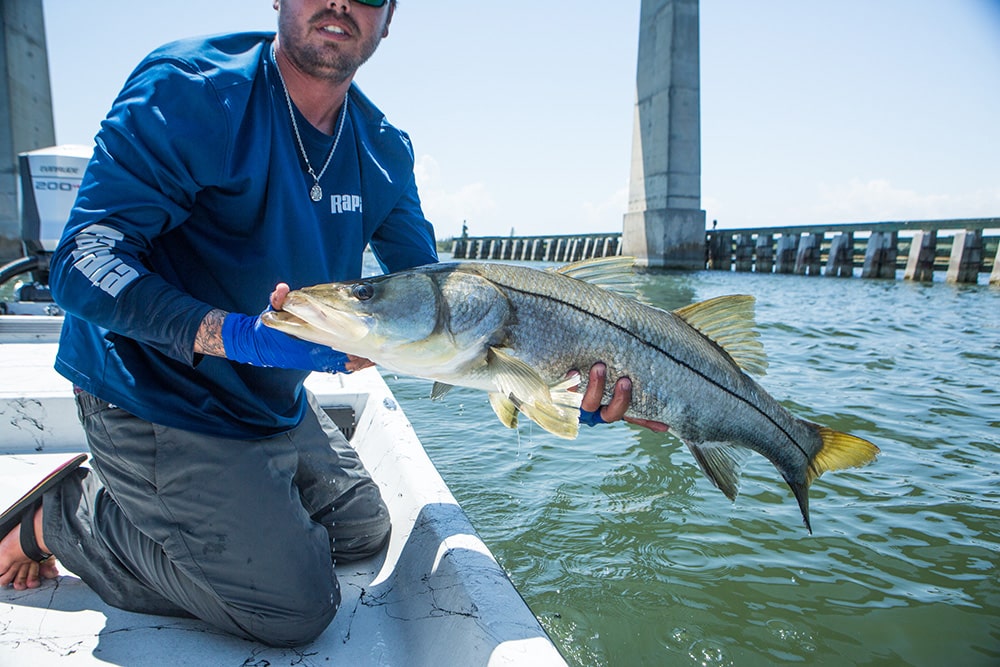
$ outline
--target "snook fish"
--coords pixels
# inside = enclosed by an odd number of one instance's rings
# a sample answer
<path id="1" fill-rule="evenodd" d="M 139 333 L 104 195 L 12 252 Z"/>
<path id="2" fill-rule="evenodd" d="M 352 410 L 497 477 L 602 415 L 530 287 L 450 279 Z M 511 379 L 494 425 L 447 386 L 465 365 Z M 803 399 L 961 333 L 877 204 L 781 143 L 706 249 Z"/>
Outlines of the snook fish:
<path id="1" fill-rule="evenodd" d="M 609 379 L 630 376 L 634 391 L 627 415 L 664 422 L 689 448 L 704 473 L 731 500 L 737 495 L 741 463 L 752 450 L 764 456 L 776 467 L 792 490 L 810 533 L 808 487 L 822 472 L 869 464 L 880 451 L 871 442 L 794 417 L 747 374 L 763 375 L 767 364 L 754 325 L 752 296 L 724 296 L 669 312 L 632 299 L 632 259 L 617 257 L 575 263 L 553 270 L 480 262 L 443 263 L 356 281 L 318 285 L 289 292 L 282 310 L 265 313 L 264 323 L 289 334 L 367 358 L 391 371 L 435 380 L 432 396 L 442 396 L 453 384 L 488 391 L 493 410 L 505 425 L 514 427 L 519 412 L 559 437 L 574 438 L 578 430 L 579 406 L 583 389 L 571 391 L 573 385 L 586 382 L 586 371 L 598 360 L 607 364 Z M 581 369 L 581 378 L 565 380 L 568 369 Z"/>

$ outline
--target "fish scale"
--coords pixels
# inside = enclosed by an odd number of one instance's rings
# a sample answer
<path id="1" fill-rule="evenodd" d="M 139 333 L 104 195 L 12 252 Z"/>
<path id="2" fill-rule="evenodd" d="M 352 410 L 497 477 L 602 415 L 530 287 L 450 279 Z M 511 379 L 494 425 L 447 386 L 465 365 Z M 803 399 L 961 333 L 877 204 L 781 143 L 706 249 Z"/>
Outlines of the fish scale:
<path id="1" fill-rule="evenodd" d="M 588 368 L 596 361 L 607 363 L 610 378 L 629 376 L 633 383 L 633 393 L 628 415 L 669 423 L 674 432 L 697 441 L 713 440 L 713 428 L 709 425 L 724 423 L 719 420 L 693 417 L 706 411 L 689 409 L 692 391 L 702 394 L 706 389 L 701 380 L 744 402 L 787 438 L 787 431 L 794 430 L 794 417 L 744 375 L 720 347 L 690 329 L 684 321 L 669 312 L 648 306 L 585 283 L 568 290 L 560 283 L 572 279 L 556 274 L 543 273 L 547 279 L 525 280 L 536 277 L 508 265 L 465 263 L 466 267 L 508 290 L 515 314 L 524 313 L 520 320 L 510 325 L 511 346 L 529 363 L 545 368 L 548 379 L 553 380 L 570 368 Z M 536 322 L 579 322 L 579 329 L 555 327 L 544 337 L 537 335 Z M 601 341 L 603 356 L 595 358 L 594 341 Z M 813 444 L 799 446 L 800 450 L 816 448 Z M 560 297 L 548 297 L 546 290 Z M 606 398 L 612 397 L 608 387 Z"/>
<path id="2" fill-rule="evenodd" d="M 265 314 L 264 323 L 291 334 L 367 358 L 391 370 L 435 380 L 434 396 L 441 396 L 451 384 L 486 390 L 501 422 L 512 427 L 520 413 L 561 437 L 575 437 L 578 429 L 577 403 L 586 383 L 586 372 L 595 362 L 605 362 L 610 380 L 628 375 L 633 387 L 627 416 L 662 422 L 688 446 L 702 470 L 730 499 L 736 497 L 742 460 L 752 450 L 768 458 L 792 489 L 809 530 L 808 487 L 822 472 L 865 464 L 875 459 L 879 449 L 865 440 L 794 417 L 743 370 L 762 373 L 766 363 L 752 326 L 752 299 L 740 296 L 722 297 L 668 312 L 619 293 L 630 288 L 630 263 L 622 258 L 603 258 L 545 271 L 523 266 L 482 262 L 439 264 L 357 281 L 316 286 L 290 292 L 282 310 Z M 579 393 L 569 395 L 564 380 L 570 368 L 581 372 Z M 604 399 L 611 398 L 609 381 Z"/>

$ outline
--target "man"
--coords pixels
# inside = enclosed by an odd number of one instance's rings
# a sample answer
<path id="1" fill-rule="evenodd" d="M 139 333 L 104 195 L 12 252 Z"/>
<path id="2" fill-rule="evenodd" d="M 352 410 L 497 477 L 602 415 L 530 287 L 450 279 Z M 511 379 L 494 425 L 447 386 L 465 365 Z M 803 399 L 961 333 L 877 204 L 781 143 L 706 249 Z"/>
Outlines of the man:
<path id="1" fill-rule="evenodd" d="M 316 638 L 331 621 L 341 600 L 333 562 L 367 557 L 381 550 L 390 532 L 389 517 L 377 487 L 345 439 L 302 386 L 309 371 L 349 372 L 371 364 L 261 326 L 262 295 L 271 292 L 270 306 L 280 308 L 290 284 L 298 286 L 360 277 L 363 251 L 369 244 L 384 271 L 395 271 L 437 261 L 432 227 L 423 217 L 413 175 L 413 156 L 407 135 L 395 129 L 351 81 L 388 32 L 396 0 L 273 0 L 278 14 L 277 37 L 267 32 L 178 41 L 151 53 L 130 76 L 98 134 L 95 152 L 51 268 L 53 294 L 68 313 L 55 367 L 77 386 L 78 411 L 88 437 L 93 469 L 68 469 L 42 487 L 44 503 L 26 502 L 7 514 L 21 526 L 0 537 L 0 584 L 31 588 L 57 573 L 48 555 L 54 554 L 112 605 L 137 612 L 198 617 L 231 633 L 277 646 L 302 644 Z M 629 401 L 628 380 L 621 380 L 610 406 L 600 406 L 604 365 L 593 368 L 582 419 L 590 423 L 620 419 Z"/>

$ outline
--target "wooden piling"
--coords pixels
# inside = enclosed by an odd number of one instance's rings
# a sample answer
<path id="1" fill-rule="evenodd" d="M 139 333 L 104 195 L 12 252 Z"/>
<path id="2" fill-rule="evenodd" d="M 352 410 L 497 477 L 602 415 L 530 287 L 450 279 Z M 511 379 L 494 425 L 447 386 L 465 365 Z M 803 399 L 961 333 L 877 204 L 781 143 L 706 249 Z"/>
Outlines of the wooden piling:
<path id="1" fill-rule="evenodd" d="M 954 239 L 945 282 L 962 283 L 976 283 L 978 279 L 978 274 L 981 269 L 983 252 L 982 230 L 963 230 L 956 233 Z"/>

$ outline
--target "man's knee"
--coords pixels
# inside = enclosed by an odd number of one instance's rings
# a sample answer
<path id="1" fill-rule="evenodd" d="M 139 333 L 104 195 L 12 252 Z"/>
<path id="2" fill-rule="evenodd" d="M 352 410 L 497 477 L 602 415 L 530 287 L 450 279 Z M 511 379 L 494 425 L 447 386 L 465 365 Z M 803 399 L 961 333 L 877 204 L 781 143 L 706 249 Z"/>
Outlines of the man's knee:
<path id="1" fill-rule="evenodd" d="M 307 593 L 290 591 L 287 599 L 274 601 L 269 607 L 259 609 L 251 615 L 244 628 L 252 639 L 271 646 L 280 647 L 288 647 L 299 646 L 311 642 L 321 635 L 333 620 L 340 605 L 341 597 L 340 589 L 336 577 L 332 574 L 329 587 L 322 586 Z"/>
<path id="2" fill-rule="evenodd" d="M 389 512 L 376 485 L 372 481 L 356 487 L 340 498 L 335 507 L 314 519 L 326 526 L 329 534 L 332 554 L 335 562 L 349 562 L 363 559 L 379 553 L 387 543 L 391 528 Z"/>
<path id="3" fill-rule="evenodd" d="M 354 526 L 349 530 L 340 531 L 338 535 L 331 535 L 331 543 L 332 555 L 335 562 L 351 562 L 364 559 L 378 554 L 387 543 L 392 530 L 387 511 L 383 517 L 379 517 L 367 523 Z"/>

